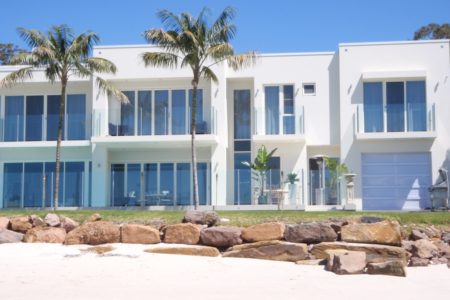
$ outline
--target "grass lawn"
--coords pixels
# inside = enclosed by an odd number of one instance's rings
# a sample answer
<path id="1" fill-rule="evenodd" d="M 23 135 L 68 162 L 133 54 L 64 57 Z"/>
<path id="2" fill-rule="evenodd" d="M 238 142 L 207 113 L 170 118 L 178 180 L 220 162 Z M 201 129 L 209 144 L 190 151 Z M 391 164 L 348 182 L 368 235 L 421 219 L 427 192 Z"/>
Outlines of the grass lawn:
<path id="1" fill-rule="evenodd" d="M 363 216 L 376 216 L 398 221 L 402 224 L 406 225 L 413 224 L 428 224 L 441 225 L 445 227 L 450 227 L 450 212 L 353 212 L 337 211 L 315 212 L 293 211 L 218 211 L 220 217 L 229 219 L 231 221 L 226 225 L 242 226 L 246 226 L 269 221 L 283 221 L 289 223 L 295 223 L 305 221 L 315 221 L 324 220 L 332 218 L 357 218 Z M 69 217 L 80 222 L 85 221 L 88 217 L 94 213 L 100 213 L 104 220 L 112 221 L 116 223 L 150 223 L 155 219 L 163 221 L 169 224 L 174 223 L 179 223 L 182 219 L 184 211 L 166 211 L 114 210 L 81 210 L 71 211 L 61 210 L 56 213 Z M 35 214 L 43 217 L 50 211 L 42 210 L 0 210 L 0 216 L 7 216 L 28 215 Z"/>

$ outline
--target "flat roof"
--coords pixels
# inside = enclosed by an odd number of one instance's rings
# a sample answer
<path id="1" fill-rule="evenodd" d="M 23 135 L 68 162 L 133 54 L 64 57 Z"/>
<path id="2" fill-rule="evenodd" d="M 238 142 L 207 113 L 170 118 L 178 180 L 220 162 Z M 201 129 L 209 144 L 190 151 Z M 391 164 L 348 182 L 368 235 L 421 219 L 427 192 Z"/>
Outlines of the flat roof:
<path id="1" fill-rule="evenodd" d="M 346 43 L 339 43 L 339 47 L 360 46 L 390 45 L 394 45 L 415 44 L 423 44 L 444 43 L 449 43 L 450 41 L 449 39 L 440 39 L 436 40 L 417 40 L 397 41 L 391 41 L 371 42 L 366 42 Z"/>

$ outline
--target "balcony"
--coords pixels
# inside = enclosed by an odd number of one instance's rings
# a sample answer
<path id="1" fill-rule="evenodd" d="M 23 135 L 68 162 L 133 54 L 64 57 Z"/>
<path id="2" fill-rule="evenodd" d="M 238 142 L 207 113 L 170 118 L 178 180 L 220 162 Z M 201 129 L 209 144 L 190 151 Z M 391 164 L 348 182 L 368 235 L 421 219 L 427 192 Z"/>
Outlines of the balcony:
<path id="1" fill-rule="evenodd" d="M 27 115 L 18 114 L 7 116 L 0 120 L 0 147 L 17 147 L 19 142 L 21 147 L 52 147 L 56 145 L 57 136 L 58 116 L 52 115 Z M 65 115 L 63 129 L 63 146 L 82 146 L 89 145 L 91 134 L 92 125 L 90 116 L 73 114 Z"/>
<path id="2" fill-rule="evenodd" d="M 184 148 L 189 146 L 191 137 L 190 132 L 190 109 L 180 112 L 163 110 L 157 113 L 146 112 L 140 109 L 131 113 L 123 109 L 111 109 L 107 110 L 98 110 L 94 111 L 94 131 L 93 142 L 108 144 L 106 145 L 111 148 L 123 147 L 126 142 L 127 147 L 136 148 L 168 148 L 166 147 Z M 217 143 L 217 112 L 214 107 L 206 114 L 203 110 L 201 115 L 198 119 L 196 127 L 196 140 L 198 146 L 210 146 Z"/>
<path id="3" fill-rule="evenodd" d="M 274 114 L 263 109 L 255 109 L 254 114 L 254 127 L 253 140 L 256 142 L 275 142 L 296 143 L 305 141 L 305 113 L 303 106 L 293 114 Z"/>
<path id="4" fill-rule="evenodd" d="M 427 105 L 422 104 L 392 105 L 385 105 L 381 107 L 378 105 L 367 105 L 365 108 L 363 104 L 358 104 L 356 110 L 354 117 L 354 129 L 356 140 L 387 140 L 410 139 L 436 139 L 435 122 L 435 104 L 433 103 L 427 109 Z"/>

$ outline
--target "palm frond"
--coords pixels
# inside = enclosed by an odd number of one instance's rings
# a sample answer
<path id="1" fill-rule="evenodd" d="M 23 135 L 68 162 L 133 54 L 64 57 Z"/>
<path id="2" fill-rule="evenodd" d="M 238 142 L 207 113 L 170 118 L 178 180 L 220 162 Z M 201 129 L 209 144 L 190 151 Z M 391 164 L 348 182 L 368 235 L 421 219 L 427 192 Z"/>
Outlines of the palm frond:
<path id="1" fill-rule="evenodd" d="M 166 67 L 176 67 L 178 64 L 178 59 L 179 57 L 175 54 L 171 53 L 159 52 L 146 52 L 142 54 L 142 58 L 145 64 L 145 66 Z"/>
<path id="2" fill-rule="evenodd" d="M 94 45 L 98 44 L 100 40 L 99 36 L 95 33 L 90 31 L 88 31 L 77 36 L 72 42 L 69 47 L 67 51 L 68 55 L 75 56 L 80 56 L 87 57 L 92 53 L 93 47 Z"/>
<path id="3" fill-rule="evenodd" d="M 231 45 L 232 44 L 224 43 L 219 43 L 221 44 L 217 44 L 210 46 L 207 50 L 207 54 L 216 60 L 223 60 L 234 55 L 234 51 Z"/>
<path id="4" fill-rule="evenodd" d="M 218 79 L 214 72 L 208 67 L 207 66 L 203 66 L 201 70 L 201 76 L 206 79 L 211 80 L 216 83 L 218 82 Z"/>
<path id="5" fill-rule="evenodd" d="M 258 58 L 258 54 L 255 51 L 252 51 L 245 53 L 231 56 L 227 58 L 228 65 L 234 70 L 239 70 L 237 69 L 248 67 L 256 63 L 256 62 Z"/>
<path id="6" fill-rule="evenodd" d="M 23 28 L 24 27 L 18 27 L 17 31 L 19 35 L 27 44 L 30 48 L 33 48 L 41 46 L 49 46 L 49 41 L 45 34 L 38 30 L 32 29 L 31 30 Z"/>
<path id="7" fill-rule="evenodd" d="M 145 38 L 149 43 L 157 45 L 165 50 L 170 51 L 177 49 L 178 45 L 177 41 L 178 37 L 178 33 L 177 32 L 172 30 L 170 31 L 166 31 L 162 29 L 152 29 L 144 31 L 144 35 Z"/>
<path id="8" fill-rule="evenodd" d="M 111 95 L 115 97 L 124 103 L 128 103 L 129 101 L 128 97 L 121 91 L 116 87 L 109 81 L 105 80 L 104 79 L 100 77 L 96 77 L 96 83 L 100 90 L 107 93 L 109 95 Z"/>
<path id="9" fill-rule="evenodd" d="M 117 71 L 115 64 L 108 60 L 103 58 L 97 57 L 92 57 L 90 58 L 84 59 L 82 63 L 86 65 L 86 66 L 90 71 L 92 73 L 96 72 L 99 73 L 108 73 L 115 74 Z"/>
<path id="10" fill-rule="evenodd" d="M 157 12 L 157 15 L 164 27 L 168 30 L 172 30 L 178 33 L 182 32 L 184 30 L 182 21 L 180 20 L 179 16 L 178 16 L 171 12 L 167 10 L 161 10 Z"/>
<path id="11" fill-rule="evenodd" d="M 234 18 L 236 14 L 235 9 L 229 6 L 225 8 L 211 27 L 209 36 L 211 41 L 218 42 L 218 41 L 229 42 L 234 36 L 236 32 L 236 27 L 230 23 Z"/>
<path id="12" fill-rule="evenodd" d="M 10 73 L 0 81 L 0 86 L 5 87 L 10 87 L 15 84 L 21 82 L 25 81 L 27 79 L 31 79 L 33 75 L 33 68 L 34 67 L 30 66 L 29 67 L 25 67 L 18 70 Z"/>

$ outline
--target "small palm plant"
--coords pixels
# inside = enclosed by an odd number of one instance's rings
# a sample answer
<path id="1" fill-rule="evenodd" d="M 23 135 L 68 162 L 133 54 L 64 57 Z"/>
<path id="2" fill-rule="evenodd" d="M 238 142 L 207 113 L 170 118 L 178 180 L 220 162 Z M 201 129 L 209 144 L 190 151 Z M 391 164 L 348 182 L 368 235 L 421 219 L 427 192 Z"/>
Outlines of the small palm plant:
<path id="1" fill-rule="evenodd" d="M 127 97 L 119 90 L 107 81 L 98 76 L 97 73 L 116 73 L 116 67 L 113 63 L 106 59 L 97 57 L 91 57 L 93 46 L 99 42 L 99 36 L 93 32 L 86 32 L 79 35 L 75 36 L 71 28 L 66 25 L 52 26 L 46 35 L 38 30 L 31 30 L 23 28 L 18 28 L 18 32 L 32 50 L 29 52 L 20 53 L 11 58 L 10 64 L 26 65 L 16 71 L 9 73 L 0 83 L 1 86 L 10 87 L 17 83 L 33 77 L 33 72 L 39 70 L 43 70 L 47 80 L 52 83 L 59 82 L 61 87 L 57 133 L 56 156 L 56 170 L 54 179 L 53 204 L 53 209 L 56 210 L 58 206 L 60 162 L 62 134 L 64 118 L 66 91 L 70 78 L 88 78 L 93 77 L 100 90 L 107 92 L 115 96 L 122 101 L 127 102 Z"/>
<path id="2" fill-rule="evenodd" d="M 198 86 L 202 78 L 215 82 L 219 81 L 213 70 L 213 66 L 222 62 L 227 62 L 229 66 L 236 70 L 249 65 L 253 63 L 256 56 L 254 52 L 236 55 L 231 44 L 236 32 L 236 28 L 231 22 L 235 15 L 235 10 L 227 6 L 212 25 L 207 22 L 207 17 L 209 10 L 205 7 L 196 18 L 186 12 L 177 15 L 167 10 L 158 11 L 158 15 L 165 29 L 156 28 L 145 31 L 144 36 L 150 44 L 158 46 L 161 50 L 156 52 L 144 52 L 142 58 L 146 66 L 178 68 L 189 68 L 192 72 L 192 102 L 190 127 L 191 139 L 191 157 L 193 181 L 193 193 L 195 209 L 198 209 L 199 202 L 198 193 L 197 162 L 195 148 L 197 97 Z"/>
<path id="3" fill-rule="evenodd" d="M 264 190 L 265 185 L 265 181 L 267 173 L 270 169 L 269 162 L 273 156 L 277 149 L 276 148 L 269 152 L 268 152 L 266 148 L 263 144 L 258 150 L 257 155 L 254 160 L 254 162 L 241 162 L 246 166 L 251 168 L 254 172 L 254 179 L 259 183 L 260 187 L 260 194 L 258 198 L 258 203 L 265 203 L 266 196 Z"/>
<path id="4" fill-rule="evenodd" d="M 329 158 L 330 157 L 324 157 L 324 160 L 327 167 L 330 172 L 331 176 L 331 180 L 330 184 L 331 188 L 331 191 L 334 197 L 337 197 L 338 184 L 342 178 L 343 174 L 344 174 L 348 173 L 348 169 L 347 165 L 343 163 L 341 164 L 338 163 L 337 160 Z"/>
<path id="5" fill-rule="evenodd" d="M 287 177 L 286 183 L 295 184 L 297 182 L 299 182 L 298 174 L 296 173 L 289 173 L 288 172 Z"/>

